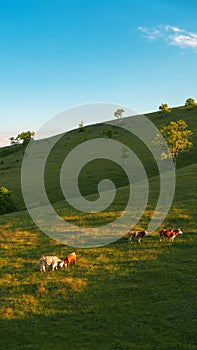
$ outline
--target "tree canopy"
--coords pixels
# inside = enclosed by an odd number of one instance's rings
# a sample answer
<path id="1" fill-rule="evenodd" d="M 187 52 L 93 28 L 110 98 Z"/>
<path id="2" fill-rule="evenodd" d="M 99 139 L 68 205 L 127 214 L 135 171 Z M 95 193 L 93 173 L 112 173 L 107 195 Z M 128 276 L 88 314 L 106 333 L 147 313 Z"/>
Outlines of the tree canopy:
<path id="1" fill-rule="evenodd" d="M 159 107 L 159 110 L 163 113 L 168 113 L 172 111 L 172 109 L 170 109 L 166 103 L 162 103 Z"/>
<path id="2" fill-rule="evenodd" d="M 125 111 L 125 110 L 121 108 L 122 109 L 118 109 L 114 112 L 114 116 L 118 118 L 119 120 L 120 121 L 122 117 L 122 115 Z"/>
<path id="3" fill-rule="evenodd" d="M 185 121 L 180 119 L 181 120 L 176 121 L 172 121 L 167 125 L 161 125 L 159 128 L 160 133 L 161 133 L 165 140 L 169 148 L 169 153 L 165 153 L 164 150 L 161 155 L 162 159 L 165 159 L 171 157 L 173 160 L 175 168 L 176 166 L 176 161 L 178 157 L 179 153 L 183 152 L 184 151 L 188 151 L 192 146 L 192 142 L 188 140 L 192 136 L 192 131 L 188 129 L 188 125 Z M 162 147 L 162 143 L 160 134 L 158 134 L 155 139 L 154 143 L 159 146 Z"/>
<path id="4" fill-rule="evenodd" d="M 33 138 L 33 137 L 35 134 L 35 132 L 33 131 L 26 131 L 28 132 L 23 132 L 19 134 L 18 135 L 16 138 L 16 140 L 22 141 L 24 145 L 28 144 Z"/>
<path id="5" fill-rule="evenodd" d="M 27 145 L 32 139 L 33 141 L 33 138 L 35 134 L 35 132 L 33 131 L 25 131 L 27 132 L 22 132 L 19 134 L 18 134 L 16 138 L 12 137 L 9 138 L 11 145 L 16 145 L 20 143 L 21 140 L 23 144 L 23 145 Z"/>
<path id="6" fill-rule="evenodd" d="M 197 104 L 193 98 L 188 98 L 185 102 L 185 107 L 189 109 L 192 109 L 197 106 Z"/>
<path id="7" fill-rule="evenodd" d="M 79 132 L 85 131 L 84 130 L 84 122 L 82 119 L 81 122 L 79 124 Z"/>

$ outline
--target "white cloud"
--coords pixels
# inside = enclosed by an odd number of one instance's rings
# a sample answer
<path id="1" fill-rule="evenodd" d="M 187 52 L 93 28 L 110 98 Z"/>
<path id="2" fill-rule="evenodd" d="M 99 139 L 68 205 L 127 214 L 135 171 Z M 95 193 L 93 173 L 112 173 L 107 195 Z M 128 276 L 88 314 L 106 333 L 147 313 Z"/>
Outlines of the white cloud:
<path id="1" fill-rule="evenodd" d="M 182 34 L 171 37 L 171 41 L 170 44 L 172 45 L 176 45 L 184 48 L 185 47 L 193 47 L 193 48 L 197 47 L 197 34 L 189 33 L 186 35 L 184 35 Z"/>
<path id="2" fill-rule="evenodd" d="M 161 25 L 156 28 L 140 27 L 138 27 L 138 30 L 142 32 L 149 40 L 155 40 L 161 38 L 166 41 L 169 45 L 172 45 L 177 46 L 181 48 L 185 48 L 189 47 L 192 48 L 196 48 L 197 46 L 197 33 L 191 32 L 189 32 L 185 30 L 175 26 L 167 25 L 163 26 Z"/>
<path id="3" fill-rule="evenodd" d="M 18 135 L 19 131 L 15 131 L 17 130 L 13 131 L 0 131 L 0 147 L 2 147 L 10 145 L 10 141 L 9 138 L 12 137 L 16 137 Z"/>
<path id="4" fill-rule="evenodd" d="M 161 30 L 155 28 L 139 27 L 138 28 L 139 30 L 146 35 L 148 39 L 153 40 L 162 35 L 162 34 Z"/>
<path id="5" fill-rule="evenodd" d="M 10 144 L 9 137 L 11 136 L 9 136 L 4 133 L 0 133 L 0 147 L 2 147 Z"/>

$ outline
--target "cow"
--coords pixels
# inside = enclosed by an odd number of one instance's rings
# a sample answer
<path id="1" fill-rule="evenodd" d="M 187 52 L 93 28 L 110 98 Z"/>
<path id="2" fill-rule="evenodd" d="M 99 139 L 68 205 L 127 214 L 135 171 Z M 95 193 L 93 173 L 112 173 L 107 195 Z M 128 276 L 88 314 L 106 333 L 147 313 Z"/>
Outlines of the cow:
<path id="1" fill-rule="evenodd" d="M 133 244 L 132 243 L 133 238 L 137 238 L 139 243 L 140 243 L 141 239 L 149 234 L 148 233 L 147 231 L 131 231 L 131 229 L 128 233 L 128 243 L 129 243 Z"/>
<path id="2" fill-rule="evenodd" d="M 68 267 L 69 267 L 70 263 L 72 263 L 76 264 L 76 254 L 77 253 L 73 252 L 69 254 L 68 254 L 64 260 L 64 265 Z"/>
<path id="3" fill-rule="evenodd" d="M 64 260 L 60 260 L 62 261 L 59 261 L 57 267 L 60 268 L 64 267 L 65 265 Z"/>
<path id="4" fill-rule="evenodd" d="M 170 238 L 170 241 L 173 242 L 175 238 L 178 234 L 182 234 L 184 233 L 180 230 L 182 229 L 162 229 L 160 232 L 160 242 L 166 237 Z"/>
<path id="5" fill-rule="evenodd" d="M 58 264 L 59 264 L 63 261 L 56 256 L 43 256 L 39 259 L 40 263 L 40 272 L 46 272 L 46 266 L 52 265 L 50 266 L 52 266 L 52 270 L 53 272 L 56 268 L 57 270 Z"/>

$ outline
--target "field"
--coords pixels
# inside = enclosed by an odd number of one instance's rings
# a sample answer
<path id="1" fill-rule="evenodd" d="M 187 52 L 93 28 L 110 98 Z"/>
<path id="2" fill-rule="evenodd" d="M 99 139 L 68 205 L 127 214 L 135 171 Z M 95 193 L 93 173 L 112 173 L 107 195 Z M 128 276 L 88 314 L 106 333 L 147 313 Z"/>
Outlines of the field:
<path id="1" fill-rule="evenodd" d="M 20 170 L 24 150 L 21 146 L 14 152 L 10 152 L 10 148 L 2 149 L 0 167 L 1 184 L 12 190 L 18 208 L 17 212 L 0 216 L 1 274 L 1 338 L 0 342 L 2 349 L 64 349 L 72 347 L 82 350 L 88 349 L 121 350 L 140 349 L 191 350 L 196 349 L 196 251 L 197 245 L 196 226 L 196 176 L 197 170 L 196 153 L 197 147 L 196 124 L 197 111 L 188 111 L 178 108 L 165 117 L 158 112 L 147 116 L 157 125 L 181 118 L 187 121 L 189 127 L 193 132 L 193 147 L 191 151 L 180 155 L 177 164 L 177 176 L 176 190 L 172 207 L 162 226 L 181 227 L 184 234 L 177 237 L 173 243 L 166 240 L 160 243 L 158 231 L 152 232 L 139 244 L 135 242 L 129 246 L 126 235 L 112 244 L 99 248 L 84 249 L 63 245 L 49 238 L 35 225 L 25 209 L 20 188 Z M 95 225 L 93 216 L 85 216 L 73 211 L 63 200 L 62 195 L 56 184 L 58 167 L 53 171 L 53 158 L 48 159 L 46 181 L 48 189 L 48 195 L 58 213 L 70 220 Z M 158 174 L 154 164 L 150 163 L 137 140 L 132 140 L 141 156 L 148 175 L 151 192 L 147 208 L 137 227 L 146 229 L 158 195 L 157 190 Z M 57 255 L 62 258 L 75 249 L 77 255 L 77 265 L 51 272 L 50 267 L 45 274 L 39 272 L 38 261 L 42 254 Z M 62 143 L 68 150 L 80 141 L 103 134 L 103 125 L 89 126 L 80 134 L 77 129 L 69 135 L 67 140 L 62 139 L 54 151 L 60 165 L 63 156 Z M 118 204 L 113 205 L 108 212 L 97 217 L 103 224 L 103 219 L 112 220 L 117 215 L 120 204 L 125 197 L 127 181 L 117 169 L 106 165 L 107 172 L 119 186 Z M 88 188 L 82 178 L 81 183 L 82 193 L 89 198 L 96 196 L 95 185 L 102 175 L 99 171 L 100 167 L 99 162 L 97 174 Z M 91 169 L 84 169 L 84 178 L 91 175 Z M 126 134 L 121 134 L 122 140 L 129 143 Z M 118 135 L 114 128 L 113 133 L 115 139 Z"/>

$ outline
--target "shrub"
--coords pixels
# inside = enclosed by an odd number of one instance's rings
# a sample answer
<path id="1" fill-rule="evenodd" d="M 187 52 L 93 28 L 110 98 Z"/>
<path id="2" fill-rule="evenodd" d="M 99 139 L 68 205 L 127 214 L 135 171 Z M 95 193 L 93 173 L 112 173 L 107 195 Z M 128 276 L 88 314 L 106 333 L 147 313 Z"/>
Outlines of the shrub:
<path id="1" fill-rule="evenodd" d="M 11 192 L 5 187 L 0 187 L 0 214 L 3 214 L 11 212 L 15 210 L 16 208 L 15 204 L 12 198 L 11 197 Z"/>
<path id="2" fill-rule="evenodd" d="M 113 137 L 112 136 L 112 131 L 109 127 L 105 132 L 105 135 L 109 138 Z"/>

